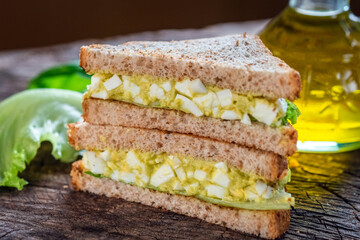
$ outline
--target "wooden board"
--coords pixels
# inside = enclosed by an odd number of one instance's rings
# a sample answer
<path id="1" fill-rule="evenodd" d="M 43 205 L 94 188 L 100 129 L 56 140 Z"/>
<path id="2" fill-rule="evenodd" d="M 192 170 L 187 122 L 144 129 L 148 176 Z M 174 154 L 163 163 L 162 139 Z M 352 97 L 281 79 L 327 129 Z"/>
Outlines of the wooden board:
<path id="1" fill-rule="evenodd" d="M 188 239 L 192 238 L 199 239 L 257 239 L 219 226 L 209 224 L 197 219 L 188 217 L 126 201 L 79 192 L 71 191 L 69 171 L 71 166 L 55 160 L 49 155 L 49 144 L 44 144 L 44 149 L 21 175 L 30 182 L 23 191 L 7 188 L 0 188 L 0 239 L 111 239 L 115 238 L 128 239 Z M 296 206 L 291 213 L 291 227 L 281 239 L 360 239 L 360 151 L 337 154 L 296 154 L 294 157 L 301 165 L 293 171 L 292 181 L 287 188 L 296 199 Z M 57 63 L 77 58 L 79 46 L 84 43 L 99 42 L 99 40 L 88 40 L 70 44 L 39 49 L 23 50 L 0 53 L 0 100 L 27 87 L 28 79 L 43 69 Z M 212 36 L 237 32 L 255 32 L 263 26 L 265 21 L 241 24 L 226 24 L 199 30 L 174 30 L 137 34 L 104 40 L 111 43 L 137 39 L 176 39 Z"/>
<path id="2" fill-rule="evenodd" d="M 71 187 L 71 179 L 69 173 L 71 166 L 52 159 L 49 154 L 45 152 L 34 160 L 22 175 L 30 182 L 21 192 L 13 189 L 0 189 L 0 238 L 6 239 L 23 238 L 47 239 L 51 238 L 60 239 L 75 239 L 80 237 L 87 239 L 129 238 L 162 239 L 176 238 L 183 239 L 195 238 L 200 239 L 238 238 L 245 239 L 255 238 L 218 226 L 209 224 L 200 220 L 145 206 L 117 199 L 104 197 L 82 192 L 74 192 Z M 291 213 L 291 227 L 282 238 L 287 239 L 360 239 L 360 151 L 333 155 L 297 154 L 297 158 L 301 166 L 293 170 L 293 178 L 287 189 L 296 199 L 296 206 Z"/>

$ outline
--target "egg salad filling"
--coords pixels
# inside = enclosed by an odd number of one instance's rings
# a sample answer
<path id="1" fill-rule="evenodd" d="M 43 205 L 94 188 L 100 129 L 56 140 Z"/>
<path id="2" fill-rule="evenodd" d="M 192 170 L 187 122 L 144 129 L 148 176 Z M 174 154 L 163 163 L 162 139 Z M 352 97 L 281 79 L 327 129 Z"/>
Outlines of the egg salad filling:
<path id="1" fill-rule="evenodd" d="M 268 209 L 288 209 L 294 205 L 294 199 L 290 194 L 285 192 L 284 186 L 290 179 L 290 169 L 287 176 L 277 183 L 271 183 L 256 175 L 246 174 L 235 168 L 229 166 L 224 162 L 207 161 L 190 157 L 170 155 L 166 153 L 158 154 L 136 150 L 124 151 L 126 150 L 117 151 L 107 150 L 105 151 L 91 151 L 85 152 L 83 158 L 84 172 L 96 177 L 103 177 L 145 188 L 148 188 L 173 194 L 192 196 L 205 201 L 224 206 L 249 209 L 265 210 Z"/>
<path id="2" fill-rule="evenodd" d="M 288 119 L 294 124 L 298 115 L 293 113 L 298 108 L 294 104 L 284 99 L 270 100 L 265 98 L 241 95 L 233 92 L 228 89 L 222 89 L 212 86 L 204 86 L 200 79 L 184 79 L 180 82 L 173 79 L 158 78 L 149 76 L 139 75 L 125 76 L 127 75 L 96 74 L 91 77 L 91 85 L 88 86 L 88 92 L 83 96 L 86 98 L 94 98 L 118 100 L 135 104 L 142 106 L 164 108 L 178 110 L 192 114 L 198 117 L 205 116 L 228 120 L 238 120 L 245 124 L 249 125 L 255 121 L 261 122 L 273 127 L 279 127 L 288 123 Z"/>

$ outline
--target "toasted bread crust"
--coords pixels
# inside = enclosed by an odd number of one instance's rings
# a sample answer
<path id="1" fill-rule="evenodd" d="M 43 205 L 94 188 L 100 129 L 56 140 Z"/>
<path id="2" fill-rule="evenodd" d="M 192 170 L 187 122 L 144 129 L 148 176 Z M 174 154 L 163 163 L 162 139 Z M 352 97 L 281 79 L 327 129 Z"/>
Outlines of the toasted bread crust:
<path id="1" fill-rule="evenodd" d="M 297 134 L 296 130 L 290 125 L 279 128 L 273 128 L 261 123 L 254 123 L 251 125 L 244 124 L 239 121 L 229 121 L 207 117 L 203 117 L 199 118 L 189 114 L 174 110 L 141 107 L 131 104 L 119 101 L 92 99 L 84 99 L 82 104 L 83 108 L 83 120 L 91 124 L 100 125 L 107 125 L 155 129 L 195 135 L 214 139 L 225 142 L 234 143 L 267 151 L 271 151 L 283 156 L 288 156 L 296 153 Z"/>
<path id="2" fill-rule="evenodd" d="M 181 41 L 161 42 L 129 42 L 118 46 L 100 45 L 82 46 L 80 53 L 80 65 L 88 74 L 101 73 L 122 74 L 129 75 L 134 73 L 178 80 L 187 77 L 193 79 L 201 79 L 204 84 L 232 90 L 241 94 L 250 94 L 254 96 L 261 96 L 274 99 L 283 98 L 294 100 L 300 96 L 301 83 L 299 73 L 278 58 L 274 57 L 257 36 L 244 34 L 212 38 Z"/>
<path id="3" fill-rule="evenodd" d="M 116 150 L 125 149 L 138 149 L 142 151 L 148 151 L 156 153 L 165 152 L 172 154 L 184 155 L 211 161 L 225 161 L 231 166 L 241 169 L 243 172 L 255 174 L 261 176 L 268 181 L 276 182 L 286 175 L 288 167 L 287 164 L 287 158 L 270 152 L 249 148 L 236 144 L 222 142 L 206 138 L 183 134 L 166 132 L 157 130 L 144 129 L 116 126 L 104 126 L 94 125 L 84 122 L 85 123 L 68 124 L 68 138 L 71 145 L 78 150 L 84 149 L 93 150 L 101 150 L 112 149 Z"/>
<path id="4" fill-rule="evenodd" d="M 83 173 L 81 161 L 76 161 L 73 165 L 71 173 L 73 186 L 75 190 L 85 191 L 109 197 L 121 198 L 129 201 L 141 203 L 150 206 L 167 210 L 192 217 L 196 217 L 210 223 L 217 224 L 235 230 L 259 236 L 265 238 L 273 239 L 281 235 L 288 229 L 290 221 L 290 210 L 270 210 L 262 211 L 238 209 L 220 206 L 202 201 L 195 198 L 158 192 L 103 178 L 97 178 Z"/>

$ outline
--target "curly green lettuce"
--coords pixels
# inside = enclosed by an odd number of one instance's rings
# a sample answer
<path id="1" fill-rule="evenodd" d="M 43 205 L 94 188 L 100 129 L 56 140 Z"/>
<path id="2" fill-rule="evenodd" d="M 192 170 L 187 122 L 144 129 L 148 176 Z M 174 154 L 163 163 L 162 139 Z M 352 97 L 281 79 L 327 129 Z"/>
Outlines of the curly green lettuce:
<path id="1" fill-rule="evenodd" d="M 282 118 L 282 125 L 287 125 L 290 120 L 291 124 L 296 124 L 297 120 L 297 119 L 301 114 L 300 110 L 299 110 L 295 104 L 287 100 L 286 99 L 287 105 L 287 109 L 286 116 Z"/>
<path id="2" fill-rule="evenodd" d="M 66 124 L 72 122 L 76 122 L 81 120 L 81 104 L 82 94 L 74 91 L 55 89 L 35 89 L 33 90 L 26 90 L 14 95 L 0 103 L 0 186 L 15 187 L 20 191 L 27 182 L 25 180 L 18 177 L 18 173 L 23 171 L 30 162 L 35 156 L 39 147 L 43 141 L 49 141 L 53 145 L 52 154 L 54 158 L 59 159 L 64 162 L 71 162 L 77 158 L 78 152 L 68 144 L 66 132 Z"/>

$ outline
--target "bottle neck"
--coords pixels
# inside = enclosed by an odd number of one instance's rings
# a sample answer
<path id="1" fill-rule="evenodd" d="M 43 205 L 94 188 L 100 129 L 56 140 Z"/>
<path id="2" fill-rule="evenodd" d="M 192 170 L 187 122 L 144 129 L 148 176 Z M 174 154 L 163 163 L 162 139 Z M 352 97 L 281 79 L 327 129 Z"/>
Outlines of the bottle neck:
<path id="1" fill-rule="evenodd" d="M 289 0 L 289 6 L 299 13 L 301 14 L 315 16 L 333 16 L 342 13 L 346 11 L 349 11 L 349 0 Z"/>

